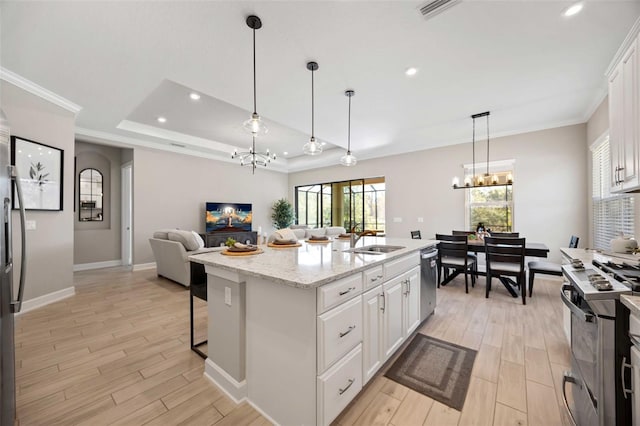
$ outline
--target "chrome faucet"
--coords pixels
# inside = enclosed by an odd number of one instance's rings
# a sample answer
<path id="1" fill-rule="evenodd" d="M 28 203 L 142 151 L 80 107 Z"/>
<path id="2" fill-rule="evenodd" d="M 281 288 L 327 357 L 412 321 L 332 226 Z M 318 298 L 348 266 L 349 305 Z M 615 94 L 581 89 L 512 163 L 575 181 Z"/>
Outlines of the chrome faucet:
<path id="1" fill-rule="evenodd" d="M 367 230 L 366 230 L 358 234 L 358 233 L 354 232 L 351 232 L 350 237 L 350 248 L 355 248 L 355 246 L 359 240 L 363 237 L 369 235 L 373 235 L 374 237 L 377 233 Z"/>

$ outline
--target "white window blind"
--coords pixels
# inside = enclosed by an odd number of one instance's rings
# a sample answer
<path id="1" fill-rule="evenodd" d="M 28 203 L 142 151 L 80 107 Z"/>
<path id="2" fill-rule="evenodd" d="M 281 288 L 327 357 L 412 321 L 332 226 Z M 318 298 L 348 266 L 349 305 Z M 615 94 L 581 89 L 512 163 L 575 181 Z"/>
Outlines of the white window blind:
<path id="1" fill-rule="evenodd" d="M 609 250 L 611 240 L 621 234 L 628 235 L 634 235 L 634 197 L 628 194 L 611 194 L 610 189 L 611 185 L 609 137 L 607 135 L 602 142 L 592 147 L 593 174 L 592 191 L 593 219 L 593 243 L 595 249 Z"/>

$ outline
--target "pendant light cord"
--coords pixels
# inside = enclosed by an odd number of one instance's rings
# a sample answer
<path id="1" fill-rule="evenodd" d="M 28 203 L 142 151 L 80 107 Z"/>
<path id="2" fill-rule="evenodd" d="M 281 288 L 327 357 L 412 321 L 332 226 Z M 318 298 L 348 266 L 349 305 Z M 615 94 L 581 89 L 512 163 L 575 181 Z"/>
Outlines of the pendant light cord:
<path id="1" fill-rule="evenodd" d="M 488 178 L 489 174 L 489 147 L 490 143 L 489 132 L 489 115 L 487 114 L 487 138 L 487 158 L 486 162 L 487 162 L 486 166 L 487 168 L 486 175 Z"/>
<path id="2" fill-rule="evenodd" d="M 472 176 L 473 182 L 474 180 L 473 185 L 475 185 L 476 176 L 475 171 L 475 117 L 473 117 L 473 123 L 472 138 L 472 142 L 473 162 L 473 178 Z"/>
<path id="3" fill-rule="evenodd" d="M 350 154 L 350 126 L 351 108 L 351 96 L 349 96 L 348 117 L 348 152 L 346 153 Z"/>
<path id="4" fill-rule="evenodd" d="M 313 67 L 311 71 L 312 83 L 312 109 L 311 107 L 312 113 L 312 134 L 311 136 L 313 140 L 314 138 L 314 70 Z"/>
<path id="5" fill-rule="evenodd" d="M 253 32 L 253 85 L 254 91 L 253 95 L 254 105 L 254 114 L 257 114 L 256 99 L 256 48 L 255 33 L 256 31 L 254 27 Z"/>

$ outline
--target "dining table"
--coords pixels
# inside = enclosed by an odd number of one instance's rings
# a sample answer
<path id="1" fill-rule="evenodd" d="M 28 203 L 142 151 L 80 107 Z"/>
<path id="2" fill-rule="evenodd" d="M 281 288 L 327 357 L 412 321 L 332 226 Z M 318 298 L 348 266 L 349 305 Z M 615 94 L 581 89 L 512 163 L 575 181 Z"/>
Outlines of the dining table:
<path id="1" fill-rule="evenodd" d="M 529 257 L 546 258 L 550 250 L 544 243 L 525 241 L 525 256 Z M 484 253 L 485 251 L 484 239 L 468 239 L 468 251 L 476 253 Z M 500 282 L 503 284 L 512 297 L 519 297 L 516 291 L 517 285 L 510 277 L 499 277 Z M 455 270 L 449 273 L 445 272 L 445 278 L 440 285 L 445 286 L 459 274 L 463 271 L 460 270 Z M 486 276 L 486 271 L 477 271 L 477 274 Z M 523 284 L 521 291 L 526 291 L 526 286 Z"/>

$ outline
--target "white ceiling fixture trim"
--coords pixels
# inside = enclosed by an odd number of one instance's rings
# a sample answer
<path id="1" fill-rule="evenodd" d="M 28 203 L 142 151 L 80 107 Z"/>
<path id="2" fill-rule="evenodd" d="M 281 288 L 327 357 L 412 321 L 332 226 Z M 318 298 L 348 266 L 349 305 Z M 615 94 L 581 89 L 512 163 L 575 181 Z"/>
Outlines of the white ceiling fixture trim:
<path id="1" fill-rule="evenodd" d="M 54 104 L 71 112 L 76 115 L 82 110 L 82 107 L 63 97 L 39 85 L 3 67 L 0 67 L 0 79 L 37 96 Z"/>

